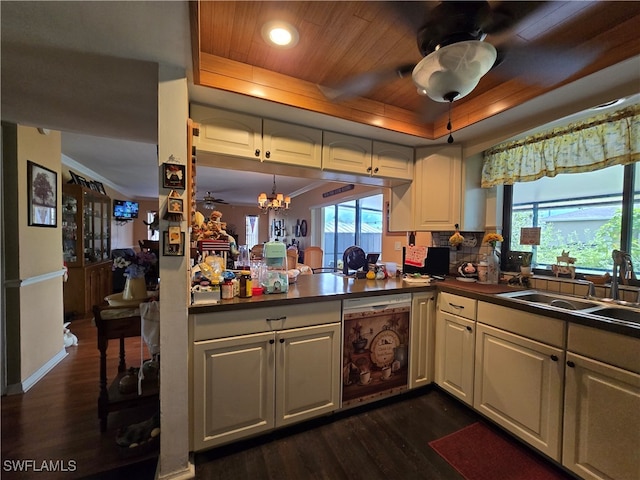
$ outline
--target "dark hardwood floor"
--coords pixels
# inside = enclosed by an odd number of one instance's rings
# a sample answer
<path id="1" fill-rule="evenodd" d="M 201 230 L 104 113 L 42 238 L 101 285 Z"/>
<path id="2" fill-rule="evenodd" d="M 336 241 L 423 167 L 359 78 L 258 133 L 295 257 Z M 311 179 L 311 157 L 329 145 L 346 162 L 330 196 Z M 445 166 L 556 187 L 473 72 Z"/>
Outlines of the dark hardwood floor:
<path id="1" fill-rule="evenodd" d="M 442 437 L 478 420 L 480 416 L 436 387 L 428 387 L 370 405 L 342 412 L 251 439 L 195 454 L 196 479 L 242 480 L 341 480 L 410 480 L 414 479 L 461 480 L 461 476 L 428 445 L 429 441 Z M 0 475 L 3 479 L 72 479 L 85 478 L 99 480 L 125 479 L 150 480 L 154 478 L 158 453 L 124 456 L 114 441 L 118 427 L 148 418 L 153 412 L 146 410 L 110 414 L 107 433 L 100 434 L 97 407 L 99 361 L 95 328 L 88 319 L 72 322 L 71 329 L 79 338 L 79 345 L 68 349 L 69 355 L 30 390 L 25 395 L 2 397 L 2 469 Z M 73 461 L 73 471 L 45 472 L 16 472 L 7 470 L 5 461 L 34 459 L 38 465 L 44 460 L 60 460 L 68 471 Z M 140 349 L 139 339 L 127 339 L 128 364 L 139 365 Z M 117 341 L 112 341 L 109 350 L 109 371 L 115 371 L 117 364 Z"/>
<path id="2" fill-rule="evenodd" d="M 104 473 L 126 466 L 137 469 L 152 464 L 154 472 L 157 461 L 157 451 L 138 455 L 116 446 L 115 439 L 119 428 L 149 418 L 154 412 L 146 408 L 110 413 L 107 432 L 100 433 L 97 409 L 97 401 L 99 390 L 99 352 L 97 346 L 97 331 L 90 318 L 72 321 L 70 329 L 79 339 L 79 345 L 67 348 L 68 355 L 25 394 L 19 395 L 3 396 L 1 400 L 2 421 L 1 428 L 2 469 L 0 475 L 3 479 L 49 479 L 110 478 Z M 7 468 L 7 461 L 32 460 L 40 467 L 43 461 L 58 461 L 58 472 L 36 471 L 32 467 L 22 472 L 14 471 L 15 467 Z M 140 366 L 140 338 L 130 338 L 126 340 L 127 365 Z M 116 374 L 118 360 L 118 340 L 110 340 L 108 354 L 108 372 Z M 154 477 L 138 476 L 141 480 Z"/>

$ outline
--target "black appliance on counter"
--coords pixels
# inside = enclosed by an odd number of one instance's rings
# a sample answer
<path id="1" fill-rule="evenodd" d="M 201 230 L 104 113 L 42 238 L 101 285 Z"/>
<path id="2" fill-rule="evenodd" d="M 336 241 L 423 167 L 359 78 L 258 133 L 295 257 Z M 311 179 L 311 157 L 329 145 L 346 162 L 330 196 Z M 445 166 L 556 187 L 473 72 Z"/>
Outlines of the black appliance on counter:
<path id="1" fill-rule="evenodd" d="M 345 276 L 354 275 L 358 278 L 364 278 L 369 268 L 370 263 L 376 265 L 380 254 L 374 253 L 365 254 L 364 250 L 360 247 L 356 246 L 350 246 L 343 252 L 343 273 Z"/>
<path id="2" fill-rule="evenodd" d="M 449 274 L 449 259 L 450 251 L 449 247 L 428 247 L 426 260 L 424 266 L 420 267 L 412 265 L 408 265 L 405 263 L 406 255 L 406 247 L 403 247 L 402 264 L 402 272 L 405 274 L 409 274 L 418 273 L 428 275 L 445 276 Z"/>

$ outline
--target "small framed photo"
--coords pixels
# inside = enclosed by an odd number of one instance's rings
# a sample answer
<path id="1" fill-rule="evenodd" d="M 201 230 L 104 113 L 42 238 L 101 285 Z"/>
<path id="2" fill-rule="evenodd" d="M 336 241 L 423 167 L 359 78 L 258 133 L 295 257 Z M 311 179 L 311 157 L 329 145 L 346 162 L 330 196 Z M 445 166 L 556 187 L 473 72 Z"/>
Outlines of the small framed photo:
<path id="1" fill-rule="evenodd" d="M 169 239 L 169 243 L 175 245 L 175 244 L 179 244 L 181 241 L 181 233 L 182 233 L 179 226 L 170 226 L 168 227 Z"/>
<path id="2" fill-rule="evenodd" d="M 166 188 L 176 189 L 180 189 L 184 190 L 186 185 L 186 176 L 185 174 L 186 170 L 185 165 L 176 164 L 168 163 L 164 163 L 162 168 L 163 174 L 163 187 Z"/>
<path id="3" fill-rule="evenodd" d="M 51 227 L 57 227 L 57 173 L 49 169 L 28 160 L 27 165 L 28 195 L 28 226 Z"/>
<path id="4" fill-rule="evenodd" d="M 168 213 L 173 214 L 184 214 L 183 200 L 180 198 L 169 197 L 168 200 Z"/>
<path id="5" fill-rule="evenodd" d="M 163 256 L 184 256 L 185 233 L 180 231 L 179 242 L 177 243 L 171 243 L 170 235 L 169 231 L 163 231 Z"/>

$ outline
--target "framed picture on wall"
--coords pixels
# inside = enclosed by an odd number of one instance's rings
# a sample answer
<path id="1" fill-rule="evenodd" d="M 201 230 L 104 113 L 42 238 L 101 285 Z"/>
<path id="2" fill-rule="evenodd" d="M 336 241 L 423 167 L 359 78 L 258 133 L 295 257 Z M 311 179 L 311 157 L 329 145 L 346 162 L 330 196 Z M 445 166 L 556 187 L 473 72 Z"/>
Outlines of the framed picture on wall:
<path id="1" fill-rule="evenodd" d="M 185 172 L 186 170 L 184 165 L 168 163 L 164 163 L 162 168 L 163 174 L 163 187 L 165 188 L 180 189 L 184 190 L 186 182 L 185 177 Z"/>
<path id="2" fill-rule="evenodd" d="M 27 161 L 28 203 L 28 226 L 51 227 L 57 227 L 57 173 L 31 161 Z"/>
<path id="3" fill-rule="evenodd" d="M 185 233 L 180 231 L 180 239 L 178 242 L 174 243 L 171 242 L 169 231 L 163 231 L 163 256 L 184 256 Z"/>

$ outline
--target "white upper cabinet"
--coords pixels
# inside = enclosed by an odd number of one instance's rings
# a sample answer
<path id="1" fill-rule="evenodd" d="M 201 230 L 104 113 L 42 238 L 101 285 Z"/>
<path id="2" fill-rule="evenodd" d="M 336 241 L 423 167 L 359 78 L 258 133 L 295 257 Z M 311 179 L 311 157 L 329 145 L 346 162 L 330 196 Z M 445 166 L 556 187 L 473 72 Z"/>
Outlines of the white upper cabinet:
<path id="1" fill-rule="evenodd" d="M 414 164 L 414 152 L 413 148 L 399 145 L 376 141 L 373 141 L 373 148 L 371 170 L 372 175 L 374 175 L 391 178 L 404 179 L 410 181 L 413 179 Z"/>
<path id="2" fill-rule="evenodd" d="M 415 230 L 434 231 L 453 230 L 456 224 L 461 224 L 462 161 L 461 156 L 461 146 L 448 146 L 425 147 L 416 150 L 416 192 L 414 210 L 414 222 Z"/>
<path id="3" fill-rule="evenodd" d="M 414 152 L 412 148 L 378 141 L 331 132 L 324 132 L 322 159 L 322 169 L 353 174 L 406 180 L 410 181 L 413 177 Z"/>
<path id="4" fill-rule="evenodd" d="M 324 132 L 323 139 L 322 164 L 323 169 L 362 175 L 370 174 L 371 170 L 372 148 L 372 142 L 370 139 L 360 138 L 333 132 Z"/>
<path id="5" fill-rule="evenodd" d="M 392 188 L 390 200 L 390 231 L 442 231 L 453 230 L 456 224 L 460 225 L 461 230 L 474 231 L 484 230 L 486 213 L 486 191 L 480 188 L 480 175 L 483 158 L 479 155 L 462 160 L 462 148 L 457 145 L 440 145 L 431 147 L 423 147 L 416 149 L 413 182 L 409 185 L 401 185 Z"/>
<path id="6" fill-rule="evenodd" d="M 262 119 L 258 117 L 192 104 L 191 109 L 191 119 L 200 124 L 199 135 L 194 138 L 194 146 L 200 150 L 237 157 L 261 159 L 262 143 Z"/>
<path id="7" fill-rule="evenodd" d="M 263 125 L 263 160 L 267 161 L 297 166 L 321 168 L 322 140 L 322 131 L 303 126 L 290 124 L 264 118 Z"/>
<path id="8" fill-rule="evenodd" d="M 194 145 L 201 151 L 268 162 L 315 168 L 321 168 L 322 131 L 306 127 L 224 110 L 191 104 L 191 120 L 200 124 L 199 136 L 194 137 Z"/>

